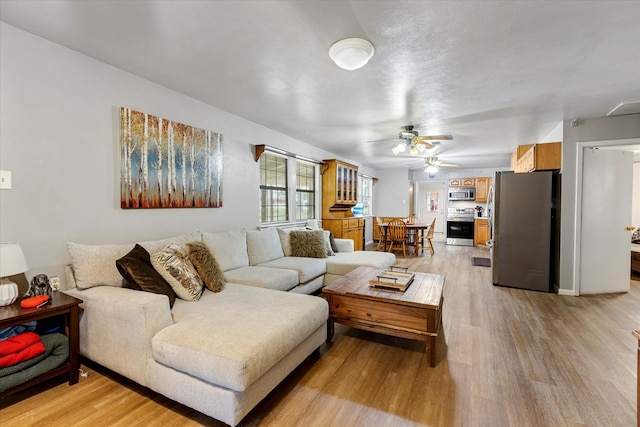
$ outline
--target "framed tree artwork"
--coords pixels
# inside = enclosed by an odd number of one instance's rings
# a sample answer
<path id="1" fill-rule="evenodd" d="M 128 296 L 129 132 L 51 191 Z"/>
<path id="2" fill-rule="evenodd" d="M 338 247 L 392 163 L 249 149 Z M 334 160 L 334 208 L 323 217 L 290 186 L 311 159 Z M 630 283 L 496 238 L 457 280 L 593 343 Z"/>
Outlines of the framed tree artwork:
<path id="1" fill-rule="evenodd" d="M 222 207 L 222 134 L 187 125 L 127 108 L 120 108 L 121 195 L 121 209 L 150 208 L 189 208 Z"/>

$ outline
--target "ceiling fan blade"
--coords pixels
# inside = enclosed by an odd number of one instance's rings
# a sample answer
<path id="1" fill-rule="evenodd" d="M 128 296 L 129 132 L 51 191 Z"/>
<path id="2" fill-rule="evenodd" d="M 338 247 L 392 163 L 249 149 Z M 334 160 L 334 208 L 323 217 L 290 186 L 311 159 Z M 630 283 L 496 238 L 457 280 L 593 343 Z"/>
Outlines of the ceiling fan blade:
<path id="1" fill-rule="evenodd" d="M 430 136 L 419 136 L 414 139 L 418 141 L 435 140 L 452 140 L 454 136 L 450 135 L 432 135 Z"/>
<path id="2" fill-rule="evenodd" d="M 424 140 L 419 140 L 419 138 L 415 139 L 417 140 L 412 141 L 412 144 L 417 145 L 419 144 L 423 146 L 427 149 L 431 149 L 435 147 L 436 145 L 431 143 Z"/>
<path id="3" fill-rule="evenodd" d="M 400 138 L 391 138 L 389 139 L 376 140 L 370 141 L 365 141 L 368 143 L 372 143 L 389 142 L 395 142 L 397 143 L 403 140 L 399 139 Z"/>

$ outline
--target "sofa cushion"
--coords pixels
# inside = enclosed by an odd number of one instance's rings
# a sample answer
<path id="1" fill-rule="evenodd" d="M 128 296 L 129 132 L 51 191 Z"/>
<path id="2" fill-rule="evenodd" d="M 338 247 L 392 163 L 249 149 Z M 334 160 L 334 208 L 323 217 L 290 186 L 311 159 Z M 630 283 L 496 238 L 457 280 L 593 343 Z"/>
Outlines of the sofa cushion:
<path id="1" fill-rule="evenodd" d="M 207 246 L 217 261 L 224 272 L 234 269 L 249 266 L 249 260 L 247 251 L 246 230 L 240 229 L 215 234 L 204 232 L 202 235 L 202 240 Z"/>
<path id="2" fill-rule="evenodd" d="M 381 268 L 388 268 L 395 264 L 396 258 L 394 254 L 386 252 L 366 251 L 358 251 L 354 252 L 337 252 L 334 257 L 331 257 L 326 260 L 326 269 L 327 274 L 333 274 L 343 276 L 360 266 L 367 266 Z"/>
<path id="3" fill-rule="evenodd" d="M 102 285 L 122 287 L 124 280 L 114 263 L 133 249 L 135 243 L 116 245 L 87 245 L 67 242 L 68 250 L 71 258 L 76 286 L 84 289 Z M 150 253 L 154 253 L 163 248 L 171 242 L 176 242 L 184 244 L 190 241 L 198 240 L 198 233 L 194 232 L 179 236 L 155 241 L 148 241 L 138 243 Z"/>
<path id="4" fill-rule="evenodd" d="M 175 300 L 175 293 L 171 286 L 164 279 L 154 268 L 151 263 L 150 254 L 140 245 L 136 244 L 134 248 L 126 255 L 116 261 L 116 265 L 123 278 L 127 281 L 132 289 L 139 290 L 166 295 L 169 299 L 171 308 Z"/>
<path id="5" fill-rule="evenodd" d="M 326 273 L 326 263 L 325 259 L 302 257 L 284 257 L 261 264 L 260 266 L 265 267 L 277 268 L 281 269 L 294 270 L 298 272 L 298 280 L 300 285 Z"/>
<path id="6" fill-rule="evenodd" d="M 300 257 L 327 258 L 325 235 L 323 230 L 299 230 L 290 232 L 291 256 Z"/>
<path id="7" fill-rule="evenodd" d="M 299 284 L 299 276 L 297 271 L 292 269 L 273 268 L 257 266 L 251 266 L 227 271 L 225 274 L 227 281 L 234 283 L 277 290 L 283 291 L 287 291 L 295 287 Z"/>
<path id="8" fill-rule="evenodd" d="M 246 231 L 247 243 L 247 249 L 249 260 L 249 264 L 252 266 L 283 257 L 284 254 L 278 233 L 276 228 L 272 227 L 257 231 Z"/>
<path id="9" fill-rule="evenodd" d="M 305 228 L 295 227 L 289 228 L 276 228 L 281 242 L 281 245 L 283 250 L 284 256 L 292 256 L 290 240 L 290 233 L 293 231 L 305 230 Z"/>
<path id="10" fill-rule="evenodd" d="M 216 260 L 211 253 L 206 245 L 202 242 L 192 242 L 187 244 L 187 250 L 190 260 L 207 288 L 208 289 L 213 292 L 218 292 L 223 289 L 225 282 L 225 278 L 221 268 Z"/>
<path id="11" fill-rule="evenodd" d="M 177 300 L 172 312 L 174 324 L 158 332 L 152 340 L 153 357 L 159 363 L 216 385 L 238 391 L 244 391 L 317 329 L 325 327 L 328 316 L 328 304 L 323 298 L 226 283 L 225 291 L 215 294 L 206 291 L 198 303 L 187 303 Z"/>
<path id="12" fill-rule="evenodd" d="M 190 260 L 185 248 L 177 243 L 171 243 L 162 250 L 151 255 L 151 262 L 153 266 L 160 274 L 171 286 L 179 298 L 190 301 L 197 301 L 201 296 L 204 286 L 201 279 Z"/>

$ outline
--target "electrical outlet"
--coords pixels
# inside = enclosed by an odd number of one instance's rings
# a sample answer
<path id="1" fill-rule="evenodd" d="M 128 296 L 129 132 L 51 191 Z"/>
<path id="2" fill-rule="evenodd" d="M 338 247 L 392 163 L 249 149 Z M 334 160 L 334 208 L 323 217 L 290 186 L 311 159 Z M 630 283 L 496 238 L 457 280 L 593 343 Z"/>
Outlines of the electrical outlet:
<path id="1" fill-rule="evenodd" d="M 0 189 L 8 189 L 8 190 L 12 189 L 12 176 L 11 171 L 0 171 Z"/>
<path id="2" fill-rule="evenodd" d="M 58 276 L 51 276 L 50 279 L 50 284 L 53 291 L 58 291 L 60 287 L 60 280 Z"/>

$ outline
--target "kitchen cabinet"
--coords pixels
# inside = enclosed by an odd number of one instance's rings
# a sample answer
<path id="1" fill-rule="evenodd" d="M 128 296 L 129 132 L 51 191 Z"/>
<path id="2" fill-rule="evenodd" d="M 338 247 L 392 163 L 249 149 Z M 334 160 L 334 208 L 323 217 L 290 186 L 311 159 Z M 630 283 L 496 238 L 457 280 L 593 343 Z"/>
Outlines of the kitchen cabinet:
<path id="1" fill-rule="evenodd" d="M 455 179 L 450 179 L 449 184 L 450 187 L 475 187 L 476 183 L 476 179 L 474 178 L 453 178 Z"/>
<path id="2" fill-rule="evenodd" d="M 526 173 L 541 170 L 551 170 L 560 169 L 562 165 L 562 142 L 552 142 L 518 147 L 512 156 L 512 169 L 517 173 Z"/>
<path id="3" fill-rule="evenodd" d="M 488 221 L 488 219 L 484 218 L 474 218 L 474 246 L 486 246 L 486 242 L 490 239 L 490 231 Z"/>
<path id="4" fill-rule="evenodd" d="M 489 189 L 491 182 L 491 177 L 480 177 L 475 179 L 476 196 L 475 201 L 478 202 L 487 202 Z"/>
<path id="5" fill-rule="evenodd" d="M 363 245 L 364 227 L 364 218 L 345 218 L 341 219 L 322 219 L 322 228 L 325 230 L 331 231 L 336 238 L 351 239 L 354 241 L 354 250 L 359 251 L 364 249 Z"/>

